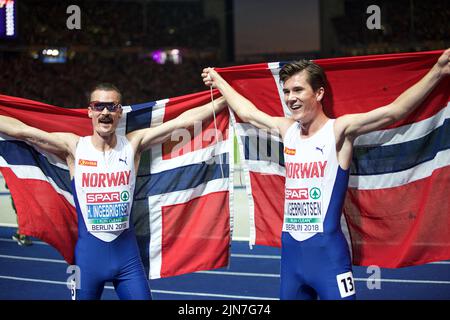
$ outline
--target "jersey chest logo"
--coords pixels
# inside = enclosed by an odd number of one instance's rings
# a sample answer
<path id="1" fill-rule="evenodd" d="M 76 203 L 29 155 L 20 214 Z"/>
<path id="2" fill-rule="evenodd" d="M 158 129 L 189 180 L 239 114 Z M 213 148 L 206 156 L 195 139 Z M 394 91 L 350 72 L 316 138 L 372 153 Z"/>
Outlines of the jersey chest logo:
<path id="1" fill-rule="evenodd" d="M 97 167 L 97 161 L 89 160 L 79 159 L 78 165 L 83 166 Z"/>
<path id="2" fill-rule="evenodd" d="M 287 147 L 284 147 L 284 153 L 288 155 L 295 155 L 296 153 L 296 149 L 291 149 Z"/>

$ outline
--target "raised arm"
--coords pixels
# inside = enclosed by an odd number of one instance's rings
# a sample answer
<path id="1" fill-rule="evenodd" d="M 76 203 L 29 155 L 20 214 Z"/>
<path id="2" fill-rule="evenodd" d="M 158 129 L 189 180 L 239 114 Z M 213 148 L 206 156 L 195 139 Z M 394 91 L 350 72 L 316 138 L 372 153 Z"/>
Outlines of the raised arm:
<path id="1" fill-rule="evenodd" d="M 79 138 L 77 135 L 70 133 L 61 133 L 59 132 L 51 133 L 29 126 L 22 122 L 14 118 L 0 115 L 0 132 L 14 138 L 26 141 L 56 155 L 65 161 L 68 156 L 73 156 L 76 148 L 76 144 Z"/>
<path id="2" fill-rule="evenodd" d="M 355 138 L 360 135 L 383 128 L 395 122 L 404 118 L 412 112 L 427 96 L 436 86 L 441 79 L 450 73 L 450 49 L 447 49 L 439 58 L 435 65 L 431 69 L 421 80 L 401 94 L 397 99 L 390 104 L 373 110 L 369 112 L 360 114 L 350 114 L 338 118 L 336 125 L 341 127 L 344 134 L 347 137 Z"/>
<path id="3" fill-rule="evenodd" d="M 192 127 L 195 122 L 202 121 L 213 116 L 213 108 L 214 106 L 214 111 L 217 115 L 226 105 L 225 98 L 221 97 L 213 101 L 202 106 L 194 108 L 184 112 L 174 119 L 163 123 L 155 127 L 137 130 L 127 134 L 127 137 L 139 153 L 150 148 L 151 145 L 161 143 L 167 140 L 171 135 L 174 130 Z"/>
<path id="4" fill-rule="evenodd" d="M 213 86 L 219 89 L 219 90 L 225 98 L 228 104 L 239 117 L 242 121 L 250 123 L 260 129 L 272 130 L 276 130 L 283 136 L 287 129 L 294 121 L 284 117 L 273 117 L 261 111 L 250 101 L 240 94 L 232 87 L 212 68 L 206 68 L 203 70 L 202 77 L 206 86 Z"/>

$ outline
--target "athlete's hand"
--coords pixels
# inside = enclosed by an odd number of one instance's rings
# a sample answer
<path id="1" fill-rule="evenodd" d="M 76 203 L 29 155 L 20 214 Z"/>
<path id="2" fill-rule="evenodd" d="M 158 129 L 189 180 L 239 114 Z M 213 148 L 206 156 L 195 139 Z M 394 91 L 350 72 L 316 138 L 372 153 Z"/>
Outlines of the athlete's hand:
<path id="1" fill-rule="evenodd" d="M 208 67 L 208 68 L 203 69 L 201 76 L 202 76 L 204 84 L 209 87 L 211 87 L 211 85 L 214 89 L 216 87 L 215 82 L 218 76 L 218 73 L 212 68 Z"/>
<path id="2" fill-rule="evenodd" d="M 439 58 L 436 64 L 437 67 L 439 68 L 441 76 L 445 76 L 450 74 L 450 48 L 443 52 L 443 53 Z"/>

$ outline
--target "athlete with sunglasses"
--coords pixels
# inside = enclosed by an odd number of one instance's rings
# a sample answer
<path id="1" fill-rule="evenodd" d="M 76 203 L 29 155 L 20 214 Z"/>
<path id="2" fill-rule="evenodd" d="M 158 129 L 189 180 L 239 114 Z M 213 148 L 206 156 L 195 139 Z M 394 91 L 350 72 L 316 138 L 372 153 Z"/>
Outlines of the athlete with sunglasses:
<path id="1" fill-rule="evenodd" d="M 174 130 L 192 126 L 195 121 L 201 121 L 211 116 L 213 106 L 217 114 L 226 104 L 223 98 L 217 99 L 214 104 L 210 103 L 187 111 L 177 117 L 158 126 L 134 131 L 123 136 L 116 133 L 119 121 L 122 116 L 121 95 L 119 90 L 111 84 L 100 84 L 91 91 L 88 115 L 92 120 L 93 132 L 91 136 L 81 137 L 71 133 L 54 132 L 50 133 L 27 125 L 16 119 L 10 117 L 0 116 L 0 132 L 15 138 L 27 141 L 66 160 L 69 169 L 78 217 L 78 239 L 75 250 L 75 263 L 80 269 L 80 283 L 76 284 L 76 290 L 72 290 L 74 299 L 100 299 L 106 281 L 112 281 L 120 299 L 151 299 L 151 293 L 140 256 L 133 226 L 130 217 L 137 170 L 142 152 L 149 149 L 151 145 L 161 143 L 168 139 Z"/>

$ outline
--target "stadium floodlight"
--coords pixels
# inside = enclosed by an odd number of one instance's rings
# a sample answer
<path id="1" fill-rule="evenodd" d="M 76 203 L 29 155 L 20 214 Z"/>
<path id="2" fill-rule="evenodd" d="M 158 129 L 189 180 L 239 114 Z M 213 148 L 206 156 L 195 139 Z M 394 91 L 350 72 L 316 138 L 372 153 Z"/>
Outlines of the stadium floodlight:
<path id="1" fill-rule="evenodd" d="M 159 49 L 151 52 L 151 57 L 153 61 L 159 64 L 164 64 L 168 63 L 179 64 L 182 62 L 181 56 L 181 51 L 182 50 L 174 48 L 176 49 Z"/>
<path id="2" fill-rule="evenodd" d="M 41 51 L 41 58 L 42 62 L 47 63 L 65 63 L 67 59 L 67 49 L 65 48 L 46 48 Z"/>

